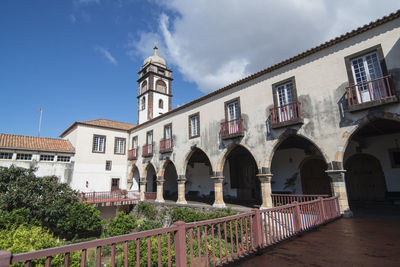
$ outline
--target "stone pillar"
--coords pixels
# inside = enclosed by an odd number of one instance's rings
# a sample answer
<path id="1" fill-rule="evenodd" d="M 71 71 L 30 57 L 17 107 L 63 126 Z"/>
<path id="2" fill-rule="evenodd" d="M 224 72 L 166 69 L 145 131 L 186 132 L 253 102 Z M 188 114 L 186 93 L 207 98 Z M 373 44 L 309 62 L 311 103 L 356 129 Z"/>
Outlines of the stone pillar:
<path id="1" fill-rule="evenodd" d="M 140 201 L 144 201 L 145 200 L 146 184 L 147 183 L 146 178 L 140 178 L 139 184 L 140 186 L 139 191 L 140 197 Z"/>
<path id="2" fill-rule="evenodd" d="M 156 180 L 157 186 L 157 193 L 155 202 L 157 202 L 161 203 L 165 202 L 164 198 L 163 197 L 163 186 L 165 179 L 164 181 L 163 177 L 158 177 L 157 182 Z"/>
<path id="3" fill-rule="evenodd" d="M 215 176 L 210 178 L 213 179 L 214 183 L 214 187 L 215 199 L 213 205 L 213 207 L 221 208 L 225 208 L 226 206 L 223 199 L 223 184 L 224 176 Z"/>
<path id="4" fill-rule="evenodd" d="M 179 204 L 187 204 L 187 202 L 185 198 L 185 188 L 186 178 L 184 177 L 180 177 L 177 179 L 178 187 L 178 198 L 176 203 Z"/>
<path id="5" fill-rule="evenodd" d="M 352 213 L 349 206 L 346 188 L 345 179 L 345 170 L 327 170 L 326 173 L 327 173 L 331 180 L 331 190 L 333 195 L 335 196 L 339 196 L 339 205 L 341 213 L 345 216 L 352 216 Z"/>
<path id="6" fill-rule="evenodd" d="M 273 206 L 271 194 L 271 183 L 272 175 L 274 175 L 270 173 L 268 174 L 257 174 L 258 179 L 259 178 L 261 186 L 262 199 L 262 203 L 260 209 L 263 209 L 272 208 Z"/>

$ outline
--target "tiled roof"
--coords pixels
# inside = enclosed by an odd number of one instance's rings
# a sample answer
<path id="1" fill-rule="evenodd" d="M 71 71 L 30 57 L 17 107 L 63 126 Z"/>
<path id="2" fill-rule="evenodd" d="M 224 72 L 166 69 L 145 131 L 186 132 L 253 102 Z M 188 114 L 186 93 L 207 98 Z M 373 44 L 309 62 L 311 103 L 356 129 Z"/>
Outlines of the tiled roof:
<path id="1" fill-rule="evenodd" d="M 114 129 L 119 130 L 128 131 L 137 126 L 134 124 L 127 123 L 110 120 L 104 119 L 95 119 L 97 120 L 92 120 L 81 122 L 76 122 L 74 123 L 62 133 L 60 135 L 61 138 L 77 125 L 83 125 L 94 126 L 104 128 Z"/>
<path id="2" fill-rule="evenodd" d="M 81 124 L 91 125 L 96 126 L 111 128 L 115 129 L 128 130 L 136 126 L 133 124 L 115 121 L 111 120 L 103 119 L 98 119 L 96 120 L 92 120 L 81 122 Z"/>
<path id="3" fill-rule="evenodd" d="M 46 150 L 51 151 L 70 152 L 74 152 L 74 149 L 68 140 L 58 139 L 52 138 L 48 138 L 29 136 L 6 134 L 0 133 L 0 148 L 26 149 L 29 150 Z"/>
<path id="4" fill-rule="evenodd" d="M 308 50 L 295 56 L 280 62 L 265 69 L 244 78 L 226 86 L 201 97 L 181 106 L 170 111 L 162 114 L 135 127 L 136 130 L 146 125 L 169 115 L 197 103 L 226 91 L 240 85 L 260 77 L 266 74 L 304 58 L 315 53 L 344 41 L 381 25 L 387 23 L 400 17 L 400 10 L 397 11 L 356 29 L 346 33 L 342 35 L 315 47 Z"/>

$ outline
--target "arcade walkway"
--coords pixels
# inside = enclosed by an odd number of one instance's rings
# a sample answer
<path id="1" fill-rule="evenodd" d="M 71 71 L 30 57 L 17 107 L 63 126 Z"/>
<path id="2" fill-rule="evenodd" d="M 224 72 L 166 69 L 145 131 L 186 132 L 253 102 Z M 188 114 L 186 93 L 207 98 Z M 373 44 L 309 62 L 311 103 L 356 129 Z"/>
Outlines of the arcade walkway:
<path id="1" fill-rule="evenodd" d="M 400 221 L 387 221 L 355 218 L 349 219 L 343 218 L 321 227 L 314 231 L 305 234 L 292 240 L 278 245 L 271 249 L 264 251 L 262 255 L 253 257 L 243 261 L 239 264 L 235 262 L 235 266 L 340 266 L 399 266 L 400 236 Z"/>

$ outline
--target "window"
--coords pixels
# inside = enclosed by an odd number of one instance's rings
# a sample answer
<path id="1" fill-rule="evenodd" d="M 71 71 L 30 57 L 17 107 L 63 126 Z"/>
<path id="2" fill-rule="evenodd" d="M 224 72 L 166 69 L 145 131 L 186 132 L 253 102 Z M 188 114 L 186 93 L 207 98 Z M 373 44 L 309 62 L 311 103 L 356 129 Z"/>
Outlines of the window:
<path id="1" fill-rule="evenodd" d="M 114 152 L 116 154 L 125 154 L 125 140 L 127 139 L 123 138 L 116 137 L 115 139 Z"/>
<path id="2" fill-rule="evenodd" d="M 12 159 L 13 153 L 1 152 L 0 153 L 0 159 Z"/>
<path id="3" fill-rule="evenodd" d="M 141 86 L 141 93 L 145 93 L 143 92 L 147 91 L 147 81 L 144 81 Z"/>
<path id="4" fill-rule="evenodd" d="M 132 138 L 132 147 L 133 149 L 137 149 L 138 147 L 138 137 L 136 136 Z"/>
<path id="5" fill-rule="evenodd" d="M 238 99 L 227 103 L 226 104 L 226 119 L 229 121 L 235 120 L 239 118 L 240 118 L 240 110 L 239 105 L 239 101 Z"/>
<path id="6" fill-rule="evenodd" d="M 349 106 L 382 99 L 390 98 L 393 94 L 390 84 L 389 77 L 387 77 L 387 71 L 383 53 L 381 46 L 378 45 L 349 56 L 345 58 L 345 62 L 350 86 L 346 88 L 347 97 Z"/>
<path id="7" fill-rule="evenodd" d="M 156 90 L 159 92 L 163 93 L 167 93 L 166 90 L 166 83 L 163 81 L 159 79 L 158 81 L 157 79 L 156 86 Z"/>
<path id="8" fill-rule="evenodd" d="M 194 138 L 200 136 L 200 126 L 199 113 L 197 113 L 190 116 L 189 117 L 189 138 Z"/>
<path id="9" fill-rule="evenodd" d="M 70 156 L 57 156 L 57 161 L 60 162 L 70 162 Z"/>
<path id="10" fill-rule="evenodd" d="M 396 149 L 389 149 L 389 155 L 391 162 L 391 167 L 394 168 L 400 168 L 400 149 L 396 148 L 398 149 L 394 148 Z"/>
<path id="11" fill-rule="evenodd" d="M 146 101 L 145 96 L 143 96 L 141 102 L 141 110 L 145 110 L 146 106 Z"/>
<path id="12" fill-rule="evenodd" d="M 105 169 L 107 171 L 111 171 L 112 167 L 112 161 L 111 160 L 107 160 L 106 162 Z"/>
<path id="13" fill-rule="evenodd" d="M 172 124 L 167 124 L 169 125 L 165 125 L 164 128 L 164 139 L 170 139 L 172 136 Z"/>
<path id="14" fill-rule="evenodd" d="M 161 98 L 159 101 L 159 108 L 162 109 L 163 109 L 163 101 Z"/>
<path id="15" fill-rule="evenodd" d="M 53 155 L 40 155 L 40 161 L 54 161 L 55 156 Z"/>
<path id="16" fill-rule="evenodd" d="M 26 154 L 19 153 L 18 152 L 17 157 L 16 159 L 19 160 L 31 160 L 32 158 L 32 154 Z"/>
<path id="17" fill-rule="evenodd" d="M 292 77 L 285 80 L 272 85 L 274 100 L 274 107 L 271 111 L 271 125 L 278 127 L 284 123 L 298 123 L 301 118 L 300 110 L 299 108 L 300 104 L 297 100 L 297 92 L 296 88 L 295 77 Z"/>
<path id="18" fill-rule="evenodd" d="M 105 136 L 95 135 L 94 134 L 93 141 L 93 147 L 92 152 L 99 153 L 105 153 L 105 146 L 106 138 Z"/>
<path id="19" fill-rule="evenodd" d="M 146 137 L 146 142 L 147 142 L 146 144 L 148 145 L 153 143 L 153 133 L 154 132 L 151 131 L 147 132 Z"/>

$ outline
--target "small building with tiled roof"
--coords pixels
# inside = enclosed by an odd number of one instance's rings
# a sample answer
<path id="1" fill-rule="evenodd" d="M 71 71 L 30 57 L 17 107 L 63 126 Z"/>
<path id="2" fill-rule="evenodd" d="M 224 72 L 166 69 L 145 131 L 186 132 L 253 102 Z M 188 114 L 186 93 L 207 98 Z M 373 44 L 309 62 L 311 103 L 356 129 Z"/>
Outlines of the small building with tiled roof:
<path id="1" fill-rule="evenodd" d="M 104 119 L 97 119 L 80 122 L 75 122 L 62 133 L 60 137 L 68 141 L 76 148 L 73 180 L 70 185 L 74 188 L 84 192 L 99 191 L 107 191 L 121 189 L 125 189 L 127 184 L 127 148 L 129 135 L 129 131 L 137 125 L 122 122 Z"/>
<path id="2" fill-rule="evenodd" d="M 12 165 L 19 167 L 28 168 L 32 167 L 36 169 L 36 175 L 41 176 L 49 176 L 54 175 L 58 177 L 60 182 L 68 183 L 72 180 L 73 168 L 73 163 L 75 150 L 71 143 L 67 140 L 62 139 L 38 137 L 0 133 L 0 167 L 8 167 Z"/>

